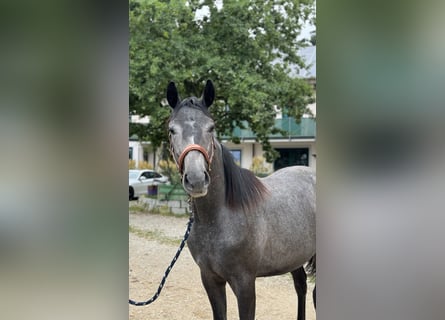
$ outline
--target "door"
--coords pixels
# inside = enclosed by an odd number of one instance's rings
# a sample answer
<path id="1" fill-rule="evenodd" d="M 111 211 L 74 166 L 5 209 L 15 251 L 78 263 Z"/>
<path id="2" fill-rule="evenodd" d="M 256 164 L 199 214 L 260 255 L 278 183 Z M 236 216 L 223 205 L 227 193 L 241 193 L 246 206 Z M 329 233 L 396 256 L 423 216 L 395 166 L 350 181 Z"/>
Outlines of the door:
<path id="1" fill-rule="evenodd" d="M 275 171 L 285 167 L 292 166 L 296 165 L 309 166 L 309 148 L 283 148 L 275 150 L 279 152 L 280 156 L 275 160 L 274 165 L 274 169 Z"/>

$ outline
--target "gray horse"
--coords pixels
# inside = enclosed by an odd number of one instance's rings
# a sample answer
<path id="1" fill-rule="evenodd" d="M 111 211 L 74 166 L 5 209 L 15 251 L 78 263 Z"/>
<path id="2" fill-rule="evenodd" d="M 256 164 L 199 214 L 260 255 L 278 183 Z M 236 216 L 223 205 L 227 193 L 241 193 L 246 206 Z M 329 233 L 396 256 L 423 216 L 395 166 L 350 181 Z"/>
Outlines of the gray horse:
<path id="1" fill-rule="evenodd" d="M 288 167 L 277 171 L 264 179 L 258 179 L 251 172 L 236 165 L 230 152 L 215 139 L 215 126 L 208 110 L 214 99 L 215 93 L 211 80 L 206 83 L 202 98 L 190 97 L 181 101 L 174 83 L 169 84 L 167 90 L 167 100 L 173 110 L 169 122 L 169 132 L 172 155 L 176 162 L 182 176 L 183 187 L 192 198 L 194 222 L 188 241 L 188 246 L 195 261 L 200 268 L 202 282 L 210 300 L 214 319 L 226 319 L 226 282 L 230 286 L 237 298 L 240 320 L 253 320 L 255 316 L 255 278 L 283 274 L 288 272 L 292 274 L 298 298 L 298 320 L 305 320 L 306 274 L 304 266 L 308 261 L 315 273 L 315 173 L 307 167 Z M 315 306 L 315 288 L 313 294 Z"/>

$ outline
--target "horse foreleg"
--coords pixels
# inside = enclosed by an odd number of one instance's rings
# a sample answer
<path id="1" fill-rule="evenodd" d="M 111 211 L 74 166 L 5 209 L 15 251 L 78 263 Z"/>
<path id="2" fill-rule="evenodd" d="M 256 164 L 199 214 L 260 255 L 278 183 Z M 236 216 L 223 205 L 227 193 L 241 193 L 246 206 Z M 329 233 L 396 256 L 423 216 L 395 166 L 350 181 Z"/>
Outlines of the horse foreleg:
<path id="1" fill-rule="evenodd" d="M 213 320 L 227 320 L 227 313 L 226 290 L 226 280 L 221 279 L 214 275 L 201 272 L 201 276 L 202 282 L 206 291 L 212 308 L 213 316 Z"/>
<path id="2" fill-rule="evenodd" d="M 305 308 L 307 288 L 307 276 L 305 271 L 303 267 L 301 267 L 291 272 L 293 278 L 294 284 L 295 289 L 297 293 L 298 303 L 298 307 L 297 320 L 305 320 Z"/>
<path id="3" fill-rule="evenodd" d="M 255 318 L 256 297 L 255 294 L 255 277 L 248 276 L 242 277 L 234 279 L 229 280 L 229 283 L 234 293 L 237 298 L 238 309 L 239 313 L 239 320 L 254 320 Z"/>

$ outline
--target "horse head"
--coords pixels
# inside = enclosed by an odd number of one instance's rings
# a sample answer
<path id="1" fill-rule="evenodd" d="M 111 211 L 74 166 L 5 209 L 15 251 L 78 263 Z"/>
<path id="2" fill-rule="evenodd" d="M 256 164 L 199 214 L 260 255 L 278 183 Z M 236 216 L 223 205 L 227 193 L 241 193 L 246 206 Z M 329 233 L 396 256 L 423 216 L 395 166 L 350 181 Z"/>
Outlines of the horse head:
<path id="1" fill-rule="evenodd" d="M 215 127 L 214 122 L 209 113 L 208 109 L 213 102 L 215 94 L 213 83 L 208 79 L 201 98 L 191 97 L 181 100 L 174 82 L 170 82 L 167 89 L 167 99 L 169 104 L 173 111 L 169 121 L 169 135 L 172 155 L 176 162 L 182 178 L 182 184 L 187 193 L 193 197 L 201 197 L 206 195 L 210 181 L 210 177 L 209 173 L 214 151 Z"/>

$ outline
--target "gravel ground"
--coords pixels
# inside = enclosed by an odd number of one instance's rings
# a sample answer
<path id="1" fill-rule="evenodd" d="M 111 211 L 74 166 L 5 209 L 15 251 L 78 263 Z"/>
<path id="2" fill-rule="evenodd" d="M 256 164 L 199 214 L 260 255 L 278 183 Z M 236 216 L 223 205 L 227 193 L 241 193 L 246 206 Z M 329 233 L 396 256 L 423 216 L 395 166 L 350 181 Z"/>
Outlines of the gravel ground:
<path id="1" fill-rule="evenodd" d="M 179 243 L 185 232 L 188 218 L 182 218 L 141 213 L 130 213 L 129 254 L 129 291 L 131 299 L 139 301 L 147 300 L 155 293 L 166 268 L 175 254 Z M 138 320 L 154 319 L 183 320 L 212 319 L 211 308 L 206 294 L 201 284 L 199 269 L 193 260 L 187 248 L 185 248 L 169 276 L 160 297 L 153 304 L 143 307 L 130 306 L 129 319 Z M 296 296 L 290 274 L 286 275 L 257 279 L 256 284 L 257 297 L 256 304 L 256 319 L 260 320 L 283 319 L 296 319 Z M 236 299 L 228 286 L 228 319 L 238 319 Z M 307 309 L 306 319 L 311 320 L 316 319 L 312 301 L 312 294 L 313 284 L 308 282 Z"/>

